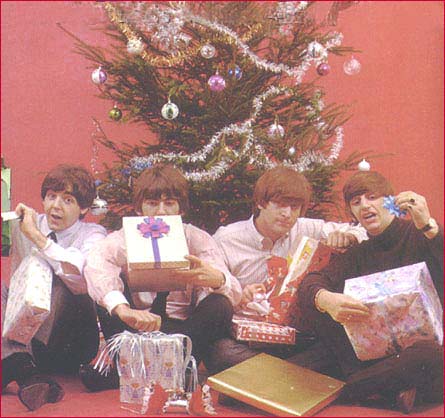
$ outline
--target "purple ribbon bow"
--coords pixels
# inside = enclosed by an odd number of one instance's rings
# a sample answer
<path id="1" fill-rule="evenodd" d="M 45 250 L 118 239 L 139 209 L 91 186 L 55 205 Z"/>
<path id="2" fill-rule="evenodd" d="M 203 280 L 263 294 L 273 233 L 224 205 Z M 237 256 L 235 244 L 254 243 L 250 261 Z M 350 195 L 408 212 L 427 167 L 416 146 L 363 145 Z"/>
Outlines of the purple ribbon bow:
<path id="1" fill-rule="evenodd" d="M 164 222 L 162 218 L 147 217 L 143 219 L 143 223 L 137 225 L 138 230 L 140 231 L 144 238 L 151 238 L 152 245 L 155 264 L 154 263 L 154 268 L 161 268 L 161 260 L 158 243 L 158 239 L 163 237 L 170 230 L 170 226 Z"/>

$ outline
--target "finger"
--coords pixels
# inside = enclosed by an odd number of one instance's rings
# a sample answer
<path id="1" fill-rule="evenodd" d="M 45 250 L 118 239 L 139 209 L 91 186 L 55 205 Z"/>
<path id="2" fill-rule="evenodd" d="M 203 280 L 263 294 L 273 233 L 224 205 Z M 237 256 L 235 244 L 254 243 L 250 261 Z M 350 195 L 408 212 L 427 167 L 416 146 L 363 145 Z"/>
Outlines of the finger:
<path id="1" fill-rule="evenodd" d="M 193 266 L 197 268 L 201 267 L 203 265 L 203 261 L 197 257 L 192 255 L 186 255 L 185 258 L 190 261 Z"/>

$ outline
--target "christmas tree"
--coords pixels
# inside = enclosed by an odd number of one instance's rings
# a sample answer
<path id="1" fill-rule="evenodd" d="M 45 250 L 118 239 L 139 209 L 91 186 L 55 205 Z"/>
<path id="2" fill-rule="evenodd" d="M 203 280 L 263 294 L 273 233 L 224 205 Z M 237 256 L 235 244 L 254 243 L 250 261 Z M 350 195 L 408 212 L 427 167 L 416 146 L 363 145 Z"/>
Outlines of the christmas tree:
<path id="1" fill-rule="evenodd" d="M 349 117 L 345 106 L 324 103 L 325 91 L 316 84 L 317 80 L 307 80 L 310 67 L 314 65 L 320 77 L 329 74 L 328 54 L 343 54 L 354 50 L 341 45 L 342 35 L 333 29 L 338 12 L 355 2 L 334 2 L 326 19 L 318 23 L 311 12 L 312 2 L 128 2 L 98 3 L 106 12 L 110 24 L 102 29 L 110 38 L 110 46 L 105 48 L 88 44 L 71 34 L 76 39 L 75 50 L 91 62 L 92 79 L 100 89 L 99 96 L 114 105 L 109 116 L 117 121 L 143 123 L 156 135 L 157 143 L 153 144 L 142 140 L 135 146 L 108 137 L 96 120 L 95 140 L 115 153 L 116 161 L 101 172 L 100 196 L 109 203 L 109 210 L 102 222 L 111 229 L 118 228 L 121 216 L 131 214 L 131 183 L 143 169 L 157 162 L 169 162 L 181 169 L 191 183 L 191 208 L 186 219 L 212 233 L 219 225 L 247 218 L 251 213 L 251 197 L 254 183 L 265 170 L 281 163 L 304 173 L 313 186 L 313 200 L 308 212 L 310 217 L 324 217 L 336 206 L 337 200 L 334 185 L 341 172 L 355 167 L 364 154 L 356 152 L 345 158 L 338 157 L 343 145 L 343 125 Z"/>

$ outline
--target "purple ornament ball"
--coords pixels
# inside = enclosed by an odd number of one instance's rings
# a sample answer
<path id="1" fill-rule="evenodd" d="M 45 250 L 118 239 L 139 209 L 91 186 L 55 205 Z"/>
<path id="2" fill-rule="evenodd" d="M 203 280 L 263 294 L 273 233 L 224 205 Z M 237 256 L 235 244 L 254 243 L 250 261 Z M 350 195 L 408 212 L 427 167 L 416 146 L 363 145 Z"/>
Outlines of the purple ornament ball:
<path id="1" fill-rule="evenodd" d="M 325 63 L 321 63 L 317 68 L 317 72 L 320 76 L 324 76 L 329 74 L 330 70 L 330 68 L 329 64 Z"/>
<path id="2" fill-rule="evenodd" d="M 217 74 L 212 76 L 208 79 L 208 84 L 210 88 L 210 90 L 217 92 L 224 90 L 226 83 L 223 77 Z"/>

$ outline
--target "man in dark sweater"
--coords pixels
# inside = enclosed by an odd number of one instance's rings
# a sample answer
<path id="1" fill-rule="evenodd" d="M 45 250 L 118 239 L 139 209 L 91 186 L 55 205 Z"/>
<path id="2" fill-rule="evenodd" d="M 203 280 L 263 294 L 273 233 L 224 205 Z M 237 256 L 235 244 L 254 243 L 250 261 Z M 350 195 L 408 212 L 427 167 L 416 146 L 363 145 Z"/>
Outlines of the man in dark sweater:
<path id="1" fill-rule="evenodd" d="M 344 253 L 335 256 L 323 271 L 309 274 L 302 282 L 299 291 L 299 301 L 303 314 L 309 318 L 324 347 L 325 352 L 332 361 L 330 366 L 335 365 L 337 370 L 336 376 L 345 380 L 347 384 L 344 392 L 345 400 L 363 400 L 383 395 L 392 401 L 403 411 L 407 413 L 412 409 L 416 395 L 419 401 L 443 401 L 443 348 L 436 343 L 420 342 L 394 355 L 377 360 L 361 361 L 356 356 L 342 325 L 359 321 L 365 328 L 370 314 L 368 307 L 361 302 L 343 293 L 346 279 L 370 274 L 421 262 L 426 262 L 439 295 L 443 296 L 443 230 L 431 216 L 425 198 L 411 191 L 403 192 L 395 196 L 395 204 L 403 211 L 409 213 L 411 220 L 401 219 L 383 207 L 384 196 L 393 195 L 392 185 L 377 172 L 358 172 L 347 181 L 343 190 L 345 202 L 352 215 L 367 231 L 370 239 Z M 298 356 L 290 361 L 302 364 Z"/>

